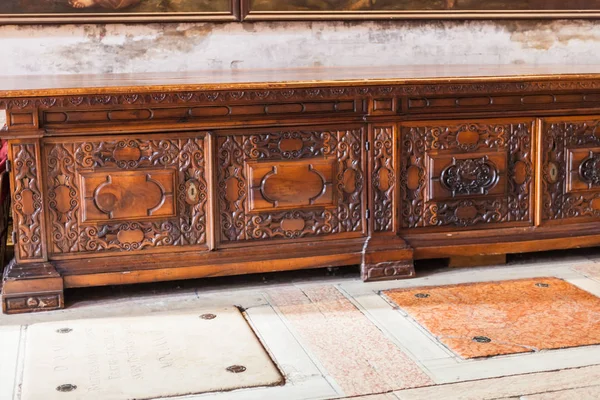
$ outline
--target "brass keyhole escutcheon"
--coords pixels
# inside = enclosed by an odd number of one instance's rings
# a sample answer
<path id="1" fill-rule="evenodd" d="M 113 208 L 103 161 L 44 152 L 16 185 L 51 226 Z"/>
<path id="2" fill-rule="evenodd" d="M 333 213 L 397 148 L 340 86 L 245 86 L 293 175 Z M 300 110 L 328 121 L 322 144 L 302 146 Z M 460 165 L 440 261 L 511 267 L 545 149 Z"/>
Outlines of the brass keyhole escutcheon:
<path id="1" fill-rule="evenodd" d="M 185 182 L 186 199 L 187 203 L 191 205 L 195 205 L 200 201 L 200 197 L 201 193 L 200 191 L 199 182 L 193 179 L 192 179 Z"/>
<path id="2" fill-rule="evenodd" d="M 558 176 L 559 172 L 558 167 L 555 163 L 551 162 L 548 165 L 548 176 L 550 183 L 554 183 L 558 180 Z"/>

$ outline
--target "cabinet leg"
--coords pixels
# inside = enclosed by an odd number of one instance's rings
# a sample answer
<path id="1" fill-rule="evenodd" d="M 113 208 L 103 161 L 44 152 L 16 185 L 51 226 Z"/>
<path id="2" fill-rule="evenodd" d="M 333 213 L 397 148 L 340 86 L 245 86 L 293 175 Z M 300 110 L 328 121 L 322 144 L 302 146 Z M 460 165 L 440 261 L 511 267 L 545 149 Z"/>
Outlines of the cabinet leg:
<path id="1" fill-rule="evenodd" d="M 391 280 L 409 278 L 415 277 L 415 272 L 413 262 L 413 250 L 405 241 L 398 237 L 384 237 L 382 238 L 370 238 L 363 250 L 363 258 L 361 266 L 361 276 L 364 282 Z"/>
<path id="2" fill-rule="evenodd" d="M 64 289 L 63 280 L 52 264 L 48 263 L 24 264 L 17 264 L 13 259 L 4 272 L 2 286 L 1 301 L 2 299 L 2 311 L 6 314 L 13 314 L 44 311 L 54 310 L 64 308 Z"/>
<path id="3" fill-rule="evenodd" d="M 484 266 L 499 265 L 506 264 L 506 254 L 501 254 L 499 255 L 471 256 L 460 256 L 450 257 L 448 265 L 450 267 L 458 268 L 475 267 Z"/>

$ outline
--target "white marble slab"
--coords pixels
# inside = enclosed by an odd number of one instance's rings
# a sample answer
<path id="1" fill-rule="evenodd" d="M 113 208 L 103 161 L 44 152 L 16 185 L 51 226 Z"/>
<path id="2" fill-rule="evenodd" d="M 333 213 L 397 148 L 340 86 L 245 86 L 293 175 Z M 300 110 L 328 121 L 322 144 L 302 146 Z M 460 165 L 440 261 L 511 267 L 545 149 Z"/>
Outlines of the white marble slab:
<path id="1" fill-rule="evenodd" d="M 80 400 L 100 399 L 107 400 L 143 399 L 185 395 L 252 387 L 277 385 L 283 383 L 283 378 L 240 311 L 234 307 L 201 310 L 193 313 L 157 315 L 140 317 L 93 319 L 34 324 L 28 327 L 21 400 Z M 244 372 L 230 372 L 226 368 L 237 365 L 245 367 Z M 216 315 L 213 319 L 199 318 L 204 314 Z M 61 392 L 57 388 L 71 391 Z"/>
<path id="2" fill-rule="evenodd" d="M 20 348 L 20 341 L 22 328 L 19 326 L 6 326 L 0 328 L 0 399 L 12 400 L 15 396 L 14 390 L 16 386 L 15 384 L 18 373 L 17 369 L 18 363 L 18 359 Z"/>
<path id="3" fill-rule="evenodd" d="M 259 338 L 266 344 L 267 349 L 285 377 L 286 381 L 284 386 L 254 388 L 222 393 L 210 393 L 202 395 L 186 397 L 186 400 L 257 400 L 276 399 L 295 400 L 318 399 L 327 399 L 343 397 L 343 393 L 332 378 L 328 376 L 327 372 L 318 362 L 317 358 L 299 343 L 294 334 L 293 330 L 272 306 L 257 306 L 246 309 L 246 317 Z"/>

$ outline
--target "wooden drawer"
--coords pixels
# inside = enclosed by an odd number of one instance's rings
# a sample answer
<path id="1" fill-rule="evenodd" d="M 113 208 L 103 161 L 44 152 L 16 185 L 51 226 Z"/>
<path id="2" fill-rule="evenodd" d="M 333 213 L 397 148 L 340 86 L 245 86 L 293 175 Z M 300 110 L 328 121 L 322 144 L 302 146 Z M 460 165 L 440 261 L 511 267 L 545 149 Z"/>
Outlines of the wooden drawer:
<path id="1" fill-rule="evenodd" d="M 221 131 L 217 140 L 217 172 L 220 231 L 220 240 L 223 245 L 252 241 L 287 240 L 325 236 L 332 237 L 353 237 L 362 236 L 366 234 L 365 207 L 365 128 L 361 125 L 320 126 Z"/>
<path id="2" fill-rule="evenodd" d="M 46 139 L 42 145 L 47 169 L 45 176 L 49 254 L 56 258 L 75 253 L 88 252 L 104 253 L 142 250 L 147 251 L 173 251 L 173 247 L 192 250 L 207 249 L 208 237 L 206 216 L 208 189 L 205 173 L 207 156 L 206 135 L 202 133 L 160 135 L 93 137 L 65 139 Z"/>
<path id="3" fill-rule="evenodd" d="M 600 222 L 600 117 L 585 116 L 581 117 L 549 118 L 542 121 L 541 174 L 541 194 L 542 200 L 540 213 L 542 223 L 547 225 L 586 222 Z"/>
<path id="4" fill-rule="evenodd" d="M 532 225 L 533 217 L 533 163 L 532 156 L 534 123 L 532 119 L 492 119 L 488 120 L 408 122 L 401 125 L 400 161 L 401 211 L 401 226 L 403 231 L 418 229 L 424 231 L 433 230 L 437 231 Z"/>

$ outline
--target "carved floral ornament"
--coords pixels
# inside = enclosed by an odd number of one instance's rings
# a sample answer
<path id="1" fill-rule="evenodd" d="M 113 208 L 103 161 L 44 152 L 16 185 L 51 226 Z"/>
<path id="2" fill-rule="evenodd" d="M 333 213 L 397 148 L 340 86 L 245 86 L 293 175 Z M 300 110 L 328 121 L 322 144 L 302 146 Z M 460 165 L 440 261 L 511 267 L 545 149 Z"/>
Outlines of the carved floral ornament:
<path id="1" fill-rule="evenodd" d="M 515 123 L 487 123 L 467 124 L 458 122 L 442 126 L 425 124 L 402 127 L 402 151 L 400 176 L 402 228 L 409 228 L 451 226 L 465 227 L 473 225 L 512 222 L 526 222 L 530 220 L 529 204 L 532 187 L 531 149 L 532 141 L 531 123 L 515 121 Z M 433 192 L 429 186 L 427 176 L 433 177 L 439 175 L 439 186 L 450 194 L 451 198 L 430 201 L 426 198 Z M 497 191 L 505 170 L 509 172 L 505 194 Z M 485 156 L 475 156 L 485 150 L 491 153 Z M 432 169 L 440 164 L 440 171 L 433 174 Z M 501 162 L 505 156 L 507 165 L 503 166 Z M 446 153 L 453 156 L 448 160 Z"/>
<path id="2" fill-rule="evenodd" d="M 590 152 L 589 157 L 583 160 L 579 168 L 579 172 L 580 176 L 583 181 L 592 185 L 593 186 L 600 186 L 600 154 L 596 153 Z"/>
<path id="3" fill-rule="evenodd" d="M 452 197 L 460 195 L 485 194 L 497 184 L 499 179 L 499 172 L 495 164 L 488 160 L 487 156 L 476 159 L 458 159 L 454 158 L 452 164 L 448 166 L 442 171 L 440 179 L 443 186 L 452 193 Z"/>
<path id="4" fill-rule="evenodd" d="M 53 240 L 50 252 L 54 254 L 88 251 L 128 251 L 161 246 L 206 246 L 206 187 L 204 150 L 204 137 L 161 139 L 154 137 L 149 139 L 107 140 L 90 140 L 85 142 L 48 144 L 45 149 L 48 166 L 48 190 L 50 222 Z M 153 194 L 156 199 L 146 198 L 166 207 L 157 208 L 151 203 L 144 211 L 145 222 L 123 222 L 124 215 L 113 215 L 112 209 L 124 198 L 133 198 L 142 192 L 146 195 Z M 113 191 L 107 185 L 92 186 L 94 196 L 89 200 L 83 195 L 86 179 L 96 175 L 115 184 L 129 175 L 140 184 Z M 93 208 L 98 208 L 95 221 L 87 223 L 84 217 L 91 218 Z M 170 204 L 165 202 L 166 195 L 173 196 Z M 163 176 L 160 182 L 153 179 Z M 174 182 L 178 182 L 178 187 L 173 186 Z"/>

